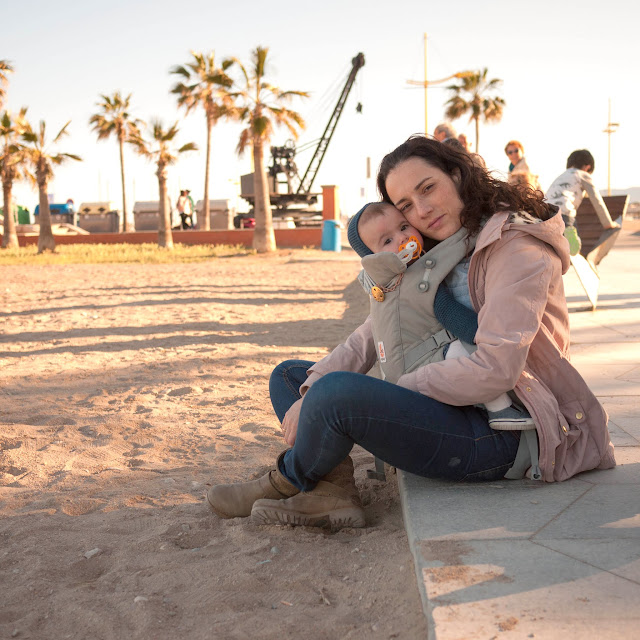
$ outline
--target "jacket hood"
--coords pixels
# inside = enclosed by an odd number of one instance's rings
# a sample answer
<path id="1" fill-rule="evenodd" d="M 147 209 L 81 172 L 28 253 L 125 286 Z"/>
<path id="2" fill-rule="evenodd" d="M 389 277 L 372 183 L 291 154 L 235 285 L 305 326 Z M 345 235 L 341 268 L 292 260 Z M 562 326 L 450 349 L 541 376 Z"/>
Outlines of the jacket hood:
<path id="1" fill-rule="evenodd" d="M 570 266 L 569 244 L 564 235 L 565 225 L 561 215 L 557 212 L 548 219 L 539 221 L 525 214 L 516 214 L 506 211 L 493 214 L 487 222 L 479 235 L 476 249 L 479 250 L 500 239 L 503 233 L 513 230 L 531 235 L 551 246 L 560 258 L 562 263 L 562 274 L 566 273 Z"/>

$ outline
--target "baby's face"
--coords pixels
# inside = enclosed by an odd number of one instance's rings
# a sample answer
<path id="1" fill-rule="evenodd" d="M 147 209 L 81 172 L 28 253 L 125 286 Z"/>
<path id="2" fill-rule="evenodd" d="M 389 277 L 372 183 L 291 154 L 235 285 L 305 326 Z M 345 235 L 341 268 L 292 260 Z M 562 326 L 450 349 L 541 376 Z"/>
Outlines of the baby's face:
<path id="1" fill-rule="evenodd" d="M 411 236 L 415 236 L 419 243 L 423 244 L 422 236 L 395 207 L 389 205 L 383 214 L 369 219 L 363 224 L 359 224 L 359 233 L 362 240 L 373 253 L 388 252 L 398 253 L 400 245 L 406 243 Z"/>

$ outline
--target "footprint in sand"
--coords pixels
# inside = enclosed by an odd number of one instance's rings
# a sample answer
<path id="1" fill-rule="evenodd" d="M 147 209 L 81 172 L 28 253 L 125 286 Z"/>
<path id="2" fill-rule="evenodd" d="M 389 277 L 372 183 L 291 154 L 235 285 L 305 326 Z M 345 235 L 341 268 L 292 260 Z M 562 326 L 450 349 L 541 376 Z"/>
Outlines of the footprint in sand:
<path id="1" fill-rule="evenodd" d="M 257 423 L 249 422 L 251 423 L 246 423 L 240 426 L 240 432 L 248 432 L 256 434 L 263 433 L 272 433 L 273 429 Z"/>
<path id="2" fill-rule="evenodd" d="M 66 515 L 73 516 L 81 516 L 101 509 L 106 502 L 101 500 L 91 499 L 75 499 L 73 500 L 66 501 L 60 506 L 60 510 Z"/>
<path id="3" fill-rule="evenodd" d="M 239 403 L 237 402 L 245 401 L 251 399 L 251 396 L 246 395 L 244 396 L 238 396 L 230 398 L 226 400 L 222 400 L 215 403 L 219 406 L 226 406 Z"/>

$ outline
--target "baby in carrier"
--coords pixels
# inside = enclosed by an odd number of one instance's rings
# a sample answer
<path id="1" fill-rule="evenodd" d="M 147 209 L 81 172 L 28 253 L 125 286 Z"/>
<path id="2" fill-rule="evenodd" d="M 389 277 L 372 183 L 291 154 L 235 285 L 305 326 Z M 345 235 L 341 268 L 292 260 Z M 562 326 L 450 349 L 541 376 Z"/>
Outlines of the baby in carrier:
<path id="1" fill-rule="evenodd" d="M 426 364 L 452 358 L 468 357 L 475 349 L 475 335 L 477 328 L 477 315 L 471 306 L 467 282 L 459 273 L 459 265 L 468 265 L 467 255 L 474 248 L 475 238 L 468 238 L 465 228 L 424 252 L 422 236 L 392 204 L 377 202 L 366 205 L 349 222 L 348 236 L 351 247 L 361 256 L 363 270 L 358 278 L 370 297 L 372 325 L 381 370 L 386 380 L 396 383 L 400 376 Z M 533 427 L 534 422 L 528 412 L 511 398 L 506 391 L 498 397 L 484 404 L 492 428 L 504 430 L 520 430 Z M 454 295 L 444 282 L 445 278 L 454 286 Z"/>

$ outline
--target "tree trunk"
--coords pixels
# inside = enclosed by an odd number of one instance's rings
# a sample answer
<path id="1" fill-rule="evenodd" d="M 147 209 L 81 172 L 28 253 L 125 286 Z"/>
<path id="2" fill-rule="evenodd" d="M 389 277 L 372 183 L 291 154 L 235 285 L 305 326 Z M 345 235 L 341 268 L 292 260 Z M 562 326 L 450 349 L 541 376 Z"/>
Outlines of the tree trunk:
<path id="1" fill-rule="evenodd" d="M 122 229 L 125 233 L 131 231 L 129 220 L 127 214 L 126 200 L 125 179 L 124 161 L 123 150 L 124 143 L 122 139 L 119 139 L 119 146 L 121 169 L 122 197 Z"/>
<path id="2" fill-rule="evenodd" d="M 48 251 L 55 252 L 55 242 L 52 230 L 50 212 L 47 191 L 48 186 L 46 177 L 43 176 L 43 171 L 38 169 L 36 171 L 39 194 L 39 227 L 38 254 Z"/>
<path id="3" fill-rule="evenodd" d="M 210 161 L 211 145 L 211 136 L 213 123 L 211 118 L 207 115 L 207 133 L 206 156 L 205 174 L 204 197 L 204 203 L 203 210 L 201 214 L 203 216 L 203 220 L 198 226 L 204 230 L 210 230 L 210 211 L 209 188 Z"/>
<path id="4" fill-rule="evenodd" d="M 13 204 L 12 201 L 12 185 L 11 178 L 3 180 L 3 202 L 4 224 L 4 229 L 2 241 L 2 248 L 17 248 L 19 245 L 16 230 L 15 222 L 12 211 Z"/>
<path id="5" fill-rule="evenodd" d="M 475 119 L 475 132 L 476 136 L 475 149 L 475 153 L 478 154 L 479 152 L 479 119 L 477 116 Z"/>
<path id="6" fill-rule="evenodd" d="M 167 171 L 165 165 L 159 164 L 156 174 L 158 178 L 159 192 L 159 223 L 158 246 L 169 249 L 173 249 L 173 240 L 171 226 L 170 206 L 168 202 L 167 189 Z"/>
<path id="7" fill-rule="evenodd" d="M 272 214 L 269 191 L 264 161 L 262 141 L 254 137 L 253 144 L 254 174 L 254 193 L 255 201 L 254 206 L 255 226 L 253 238 L 253 248 L 259 253 L 263 253 L 275 251 L 276 245 L 272 221 Z"/>

